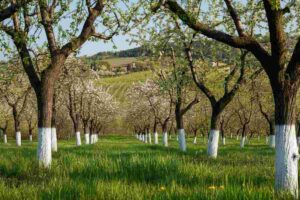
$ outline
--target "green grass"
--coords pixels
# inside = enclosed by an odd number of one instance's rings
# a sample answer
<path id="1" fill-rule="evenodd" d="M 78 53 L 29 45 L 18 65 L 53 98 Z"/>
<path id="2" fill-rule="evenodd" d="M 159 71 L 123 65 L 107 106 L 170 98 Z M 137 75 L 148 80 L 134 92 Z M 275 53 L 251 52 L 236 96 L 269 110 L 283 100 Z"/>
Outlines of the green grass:
<path id="1" fill-rule="evenodd" d="M 200 144 L 192 145 L 192 138 L 188 138 L 188 153 L 183 153 L 178 150 L 175 138 L 170 139 L 170 147 L 165 148 L 160 145 L 143 144 L 131 136 L 104 136 L 97 144 L 85 146 L 75 147 L 75 141 L 59 141 L 59 152 L 53 154 L 53 163 L 50 170 L 42 170 L 38 169 L 36 158 L 36 142 L 30 143 L 24 140 L 21 148 L 15 147 L 15 143 L 11 140 L 8 145 L 0 144 L 0 199 L 106 199 L 163 199 L 251 199 L 255 200 L 262 199 L 279 199 L 273 192 L 274 176 L 274 151 L 263 144 L 263 140 L 259 141 L 255 139 L 244 149 L 240 149 L 238 141 L 227 139 L 228 144 L 224 146 L 220 145 L 218 159 L 209 159 L 206 155 L 206 145 L 201 137 Z M 208 189 L 213 185 L 217 189 Z M 224 189 L 219 188 L 224 185 Z M 288 199 L 288 197 L 281 198 Z"/>

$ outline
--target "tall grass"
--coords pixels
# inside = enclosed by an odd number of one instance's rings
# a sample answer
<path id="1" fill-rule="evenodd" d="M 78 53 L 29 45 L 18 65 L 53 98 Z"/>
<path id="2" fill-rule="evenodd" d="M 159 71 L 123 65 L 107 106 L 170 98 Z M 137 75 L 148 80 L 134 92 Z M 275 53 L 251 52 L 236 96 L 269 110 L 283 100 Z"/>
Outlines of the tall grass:
<path id="1" fill-rule="evenodd" d="M 50 170 L 39 170 L 36 159 L 36 142 L 31 143 L 23 141 L 23 146 L 19 148 L 15 147 L 14 141 L 10 140 L 8 145 L 0 144 L 0 199 L 113 199 L 218 199 L 251 199 L 255 200 L 264 199 L 280 199 L 273 193 L 274 175 L 274 151 L 255 138 L 244 150 L 239 148 L 238 141 L 227 139 L 227 146 L 220 146 L 219 154 L 217 159 L 209 159 L 206 155 L 206 145 L 201 138 L 201 144 L 193 145 L 192 138 L 188 138 L 188 153 L 183 153 L 178 150 L 176 139 L 172 137 L 169 148 L 165 148 L 160 145 L 153 145 L 141 143 L 132 137 L 120 136 L 103 136 L 97 144 L 78 147 L 74 147 L 75 141 L 59 141 L 59 152 L 53 154 L 53 163 Z M 281 199 L 287 199 L 290 197 L 286 196 Z"/>

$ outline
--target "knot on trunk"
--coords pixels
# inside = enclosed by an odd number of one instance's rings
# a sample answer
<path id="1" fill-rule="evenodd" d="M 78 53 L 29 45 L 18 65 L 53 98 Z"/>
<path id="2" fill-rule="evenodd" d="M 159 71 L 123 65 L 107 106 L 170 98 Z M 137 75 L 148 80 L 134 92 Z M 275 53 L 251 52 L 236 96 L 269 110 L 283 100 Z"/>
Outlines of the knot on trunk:
<path id="1" fill-rule="evenodd" d="M 292 157 L 293 159 L 293 161 L 298 161 L 300 157 L 300 155 L 298 153 L 294 153 Z"/>

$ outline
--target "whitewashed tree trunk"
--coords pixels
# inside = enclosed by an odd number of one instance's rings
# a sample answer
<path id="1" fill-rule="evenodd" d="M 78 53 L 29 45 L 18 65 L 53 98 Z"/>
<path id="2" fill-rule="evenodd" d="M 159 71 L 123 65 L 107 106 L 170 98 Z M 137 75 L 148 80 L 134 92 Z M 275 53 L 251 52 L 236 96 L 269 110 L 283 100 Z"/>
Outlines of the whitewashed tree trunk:
<path id="1" fill-rule="evenodd" d="M 176 139 L 176 141 L 179 141 L 179 138 L 177 134 Z"/>
<path id="2" fill-rule="evenodd" d="M 4 144 L 7 144 L 7 136 L 8 135 L 4 134 Z"/>
<path id="3" fill-rule="evenodd" d="M 260 136 L 258 136 L 258 140 L 260 141 Z"/>
<path id="4" fill-rule="evenodd" d="M 186 151 L 186 142 L 185 133 L 184 129 L 179 129 L 178 132 L 179 146 L 180 150 L 184 152 Z"/>
<path id="5" fill-rule="evenodd" d="M 266 141 L 265 139 L 266 145 L 269 144 L 269 138 L 270 137 L 266 136 Z"/>
<path id="6" fill-rule="evenodd" d="M 197 137 L 194 137 L 193 144 L 197 144 Z"/>
<path id="7" fill-rule="evenodd" d="M 134 135 L 136 136 L 136 139 L 140 139 L 139 138 L 138 134 Z"/>
<path id="8" fill-rule="evenodd" d="M 142 139 L 142 137 L 141 133 L 138 137 L 138 138 L 141 142 Z"/>
<path id="9" fill-rule="evenodd" d="M 53 127 L 51 129 L 51 148 L 53 152 L 57 152 L 57 134 L 56 129 L 57 128 Z"/>
<path id="10" fill-rule="evenodd" d="M 89 133 L 85 133 L 85 143 L 86 145 L 91 143 L 90 142 L 89 140 L 91 138 L 89 137 Z"/>
<path id="11" fill-rule="evenodd" d="M 217 156 L 218 150 L 219 134 L 219 130 L 210 130 L 209 138 L 208 143 L 208 151 L 207 151 L 209 156 L 213 158 L 216 158 Z"/>
<path id="12" fill-rule="evenodd" d="M 17 131 L 19 132 L 16 132 L 16 144 L 17 146 L 21 146 L 21 132 Z"/>
<path id="13" fill-rule="evenodd" d="M 150 145 L 152 142 L 152 138 L 150 137 L 152 137 L 151 133 L 148 133 L 148 141 Z"/>
<path id="14" fill-rule="evenodd" d="M 222 139 L 222 144 L 225 145 L 226 145 L 226 138 L 224 136 Z"/>
<path id="15" fill-rule="evenodd" d="M 158 144 L 159 143 L 158 140 L 158 133 L 156 131 L 154 134 L 154 144 Z"/>
<path id="16" fill-rule="evenodd" d="M 169 133 L 165 132 L 163 134 L 163 146 L 167 147 L 168 145 L 168 134 Z"/>
<path id="17" fill-rule="evenodd" d="M 246 139 L 246 137 L 242 137 L 240 143 L 240 147 L 243 148 L 244 148 Z"/>
<path id="18" fill-rule="evenodd" d="M 29 135 L 29 141 L 32 142 L 33 138 L 32 140 L 32 135 Z"/>
<path id="19" fill-rule="evenodd" d="M 38 155 L 39 165 L 46 168 L 50 167 L 51 163 L 52 152 L 51 151 L 51 128 L 39 128 L 38 131 Z"/>
<path id="20" fill-rule="evenodd" d="M 148 143 L 148 133 L 145 133 L 144 138 L 145 136 L 145 141 L 143 142 Z"/>
<path id="21" fill-rule="evenodd" d="M 76 133 L 76 146 L 80 146 L 81 144 L 81 140 L 80 133 L 78 130 Z"/>
<path id="22" fill-rule="evenodd" d="M 237 135 L 236 140 L 239 140 L 239 135 Z"/>
<path id="23" fill-rule="evenodd" d="M 230 135 L 231 140 L 233 137 L 232 132 Z"/>
<path id="24" fill-rule="evenodd" d="M 275 141 L 275 137 L 276 139 L 275 135 L 270 135 L 269 138 L 269 145 L 271 148 L 275 148 L 276 144 Z"/>
<path id="25" fill-rule="evenodd" d="M 294 197 L 298 198 L 298 158 L 299 160 L 298 147 L 296 141 L 296 130 L 295 125 L 276 125 L 275 128 L 276 151 L 275 158 L 275 187 L 276 191 L 280 191 L 287 192 L 291 193 Z"/>

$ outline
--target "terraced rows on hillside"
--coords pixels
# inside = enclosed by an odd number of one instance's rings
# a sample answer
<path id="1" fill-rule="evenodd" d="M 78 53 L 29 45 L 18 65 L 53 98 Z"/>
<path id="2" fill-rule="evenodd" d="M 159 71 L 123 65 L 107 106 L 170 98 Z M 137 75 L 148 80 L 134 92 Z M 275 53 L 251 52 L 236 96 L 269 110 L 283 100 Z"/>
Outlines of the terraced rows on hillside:
<path id="1" fill-rule="evenodd" d="M 98 84 L 104 87 L 109 89 L 110 94 L 114 96 L 119 103 L 124 103 L 125 101 L 125 96 L 127 91 L 134 83 L 141 82 L 145 81 L 153 76 L 151 71 L 144 71 L 140 72 L 137 72 L 119 76 L 103 78 L 100 80 Z"/>

